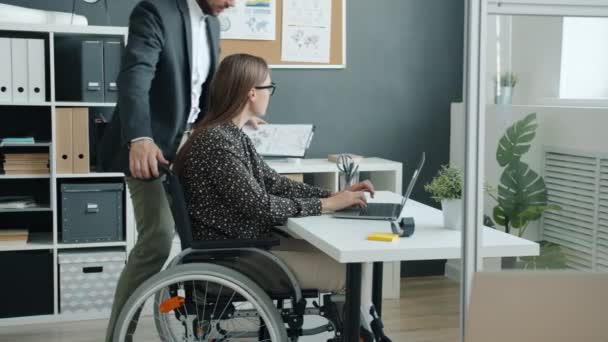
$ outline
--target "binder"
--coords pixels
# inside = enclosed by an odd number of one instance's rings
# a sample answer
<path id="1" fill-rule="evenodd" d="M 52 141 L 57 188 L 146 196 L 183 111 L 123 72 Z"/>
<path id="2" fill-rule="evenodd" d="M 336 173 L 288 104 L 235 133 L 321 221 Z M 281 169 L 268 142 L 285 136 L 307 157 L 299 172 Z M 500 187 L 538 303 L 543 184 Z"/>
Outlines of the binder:
<path id="1" fill-rule="evenodd" d="M 119 73 L 122 49 L 122 45 L 121 41 L 113 40 L 105 40 L 103 50 L 104 58 L 103 62 L 104 68 L 104 79 L 105 83 L 104 90 L 104 102 L 117 102 L 118 93 L 117 78 Z"/>
<path id="2" fill-rule="evenodd" d="M 6 38 L 0 37 L 0 103 L 12 102 L 12 73 L 11 50 L 11 43 L 10 38 Z"/>
<path id="3" fill-rule="evenodd" d="M 73 173 L 73 168 L 72 131 L 72 108 L 56 108 L 56 171 L 58 174 L 65 173 Z"/>
<path id="4" fill-rule="evenodd" d="M 13 102 L 22 102 L 24 103 L 28 101 L 28 96 L 29 92 L 28 85 L 28 78 L 27 74 L 28 70 L 27 63 L 27 40 L 23 39 L 11 38 L 11 49 L 12 69 L 13 77 L 12 81 L 13 87 L 12 86 Z"/>
<path id="5" fill-rule="evenodd" d="M 89 173 L 90 171 L 89 136 L 89 117 L 88 108 L 72 108 L 72 142 L 73 164 L 73 173 Z"/>
<path id="6" fill-rule="evenodd" d="M 28 87 L 29 91 L 28 98 L 29 102 L 38 103 L 44 102 L 46 98 L 45 89 L 46 89 L 45 72 L 45 43 L 43 39 L 27 39 L 27 51 L 28 81 Z"/>
<path id="7" fill-rule="evenodd" d="M 96 40 L 98 41 L 83 41 L 81 54 L 82 60 L 81 69 L 82 77 L 81 84 L 82 100 L 86 102 L 103 102 L 104 98 L 103 59 L 103 48 L 102 41 Z"/>

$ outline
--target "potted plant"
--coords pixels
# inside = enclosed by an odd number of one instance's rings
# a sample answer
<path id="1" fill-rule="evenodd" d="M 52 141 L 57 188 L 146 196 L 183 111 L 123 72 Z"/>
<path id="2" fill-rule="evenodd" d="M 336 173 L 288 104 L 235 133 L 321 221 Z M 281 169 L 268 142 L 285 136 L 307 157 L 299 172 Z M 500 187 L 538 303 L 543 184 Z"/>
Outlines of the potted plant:
<path id="1" fill-rule="evenodd" d="M 531 113 L 508 128 L 505 133 L 500 139 L 496 153 L 496 159 L 500 167 L 504 168 L 500 178 L 500 182 L 497 188 L 486 184 L 486 191 L 491 198 L 495 200 L 497 204 L 493 210 L 493 218 L 495 223 L 505 227 L 505 233 L 511 233 L 511 229 L 516 229 L 519 237 L 523 236 L 529 224 L 541 218 L 545 210 L 561 210 L 558 205 L 548 204 L 546 186 L 543 178 L 521 159 L 531 148 L 531 143 L 535 136 L 537 126 L 536 121 L 536 113 Z M 503 266 L 508 267 L 514 265 L 515 259 L 509 257 L 506 261 L 503 257 Z"/>
<path id="2" fill-rule="evenodd" d="M 425 191 L 429 192 L 434 200 L 440 203 L 443 212 L 444 226 L 451 229 L 462 229 L 462 213 L 463 211 L 462 200 L 463 178 L 461 169 L 448 165 L 443 165 L 433 180 L 424 186 Z"/>
<path id="3" fill-rule="evenodd" d="M 497 92 L 495 100 L 496 104 L 511 104 L 512 99 L 513 89 L 518 81 L 518 76 L 512 72 L 502 72 L 496 81 L 497 85 Z"/>

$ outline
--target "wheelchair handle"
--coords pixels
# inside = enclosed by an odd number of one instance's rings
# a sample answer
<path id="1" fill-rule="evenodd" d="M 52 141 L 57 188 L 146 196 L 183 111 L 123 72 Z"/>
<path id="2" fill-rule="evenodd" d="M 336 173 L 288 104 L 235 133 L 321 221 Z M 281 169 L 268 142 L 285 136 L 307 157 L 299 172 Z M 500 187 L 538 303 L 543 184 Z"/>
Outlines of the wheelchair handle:
<path id="1" fill-rule="evenodd" d="M 164 164 L 159 162 L 158 164 L 159 174 L 159 178 L 163 176 L 164 175 L 168 175 L 173 173 L 173 171 L 171 169 L 171 164 Z"/>

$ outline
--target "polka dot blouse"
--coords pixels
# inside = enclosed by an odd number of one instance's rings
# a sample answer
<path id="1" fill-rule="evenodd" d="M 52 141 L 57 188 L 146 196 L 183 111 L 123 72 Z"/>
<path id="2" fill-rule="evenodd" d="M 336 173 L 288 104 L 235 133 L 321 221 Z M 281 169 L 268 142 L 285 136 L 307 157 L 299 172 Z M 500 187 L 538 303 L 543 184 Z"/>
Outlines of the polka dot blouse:
<path id="1" fill-rule="evenodd" d="M 321 198 L 329 197 L 330 192 L 319 188 L 291 180 L 278 174 L 262 160 L 248 136 L 234 124 L 230 122 L 208 129 L 194 138 L 192 148 L 185 161 L 182 179 L 186 201 L 191 218 L 194 239 L 199 240 L 234 239 L 256 239 L 268 234 L 273 226 L 285 224 L 289 217 L 321 215 Z"/>

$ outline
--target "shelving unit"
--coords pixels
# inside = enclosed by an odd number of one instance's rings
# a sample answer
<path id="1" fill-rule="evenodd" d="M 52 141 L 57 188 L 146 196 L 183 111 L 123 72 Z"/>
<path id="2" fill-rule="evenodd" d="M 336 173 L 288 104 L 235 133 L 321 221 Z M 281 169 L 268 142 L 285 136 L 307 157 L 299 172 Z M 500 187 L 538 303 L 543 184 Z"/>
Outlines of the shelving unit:
<path id="1" fill-rule="evenodd" d="M 5 148 L 12 147 L 50 147 L 52 143 L 48 142 L 37 142 L 35 143 L 0 143 L 0 148 L 5 147 Z"/>
<path id="2" fill-rule="evenodd" d="M 55 102 L 54 106 L 59 107 L 115 107 L 116 103 L 96 102 L 71 102 L 61 101 L 59 102 Z"/>
<path id="3" fill-rule="evenodd" d="M 29 239 L 28 243 L 24 245 L 0 245 L 0 252 L 7 251 L 37 250 L 52 249 L 53 245 L 52 234 L 43 234 L 39 233 L 37 234 L 32 234 Z"/>
<path id="4" fill-rule="evenodd" d="M 18 174 L 14 175 L 0 175 L 0 180 L 5 180 L 24 179 L 46 179 L 51 178 L 51 174 Z"/>
<path id="5" fill-rule="evenodd" d="M 7 209 L 0 209 L 0 213 L 19 212 L 28 212 L 47 211 L 52 211 L 52 208 L 49 206 L 40 206 L 35 206 L 23 208 Z"/>
<path id="6" fill-rule="evenodd" d="M 91 243 L 61 243 L 60 238 L 60 220 L 59 185 L 66 182 L 72 183 L 106 181 L 124 182 L 123 173 L 106 173 L 58 174 L 55 162 L 57 150 L 56 108 L 64 107 L 113 108 L 116 103 L 72 101 L 58 101 L 56 87 L 64 77 L 56 71 L 55 50 L 56 39 L 100 37 L 118 38 L 126 43 L 127 27 L 88 26 L 84 27 L 71 26 L 0 24 L 0 37 L 45 39 L 46 100 L 42 102 L 27 103 L 23 102 L 12 103 L 0 102 L 0 115 L 15 112 L 26 115 L 22 120 L 34 122 L 38 120 L 43 120 L 38 124 L 46 130 L 42 141 L 31 144 L 0 144 L 0 153 L 17 149 L 21 154 L 31 151 L 49 153 L 49 174 L 18 174 L 0 175 L 0 195 L 8 195 L 2 186 L 11 184 L 14 189 L 14 182 L 37 184 L 30 186 L 38 191 L 49 191 L 44 193 L 32 194 L 49 201 L 38 206 L 20 209 L 0 209 L 0 223 L 3 219 L 3 215 L 10 215 L 12 221 L 23 219 L 26 224 L 35 219 L 43 222 L 43 228 L 30 233 L 27 244 L 0 244 L 0 256 L 10 253 L 19 257 L 20 253 L 41 252 L 48 250 L 52 255 L 52 300 L 52 311 L 26 316 L 12 317 L 0 316 L 0 326 L 97 318 L 105 318 L 108 314 L 64 314 L 60 313 L 59 292 L 59 277 L 58 252 L 66 250 L 98 250 L 102 248 L 124 251 L 127 255 L 133 245 L 134 223 L 131 206 L 127 189 L 123 192 L 124 224 L 125 236 L 124 241 Z M 19 114 L 9 121 L 24 126 L 28 123 L 19 121 Z M 6 125 L 0 134 L 11 130 Z M 8 122 L 3 118 L 3 125 Z"/>

